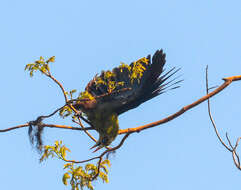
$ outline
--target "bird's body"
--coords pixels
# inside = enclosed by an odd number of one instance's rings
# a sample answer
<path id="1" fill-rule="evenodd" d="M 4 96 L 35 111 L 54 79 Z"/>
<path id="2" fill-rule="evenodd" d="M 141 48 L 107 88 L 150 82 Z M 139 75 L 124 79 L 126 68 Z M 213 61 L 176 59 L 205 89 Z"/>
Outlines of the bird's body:
<path id="1" fill-rule="evenodd" d="M 118 116 L 123 113 L 138 106 L 143 103 L 164 92 L 165 89 L 179 82 L 171 81 L 167 82 L 165 81 L 178 71 L 173 69 L 163 75 L 163 68 L 165 64 L 165 55 L 162 50 L 158 51 L 153 55 L 152 60 L 150 55 L 145 58 L 142 58 L 128 65 L 122 64 L 111 71 L 102 72 L 100 76 L 96 75 L 87 85 L 84 92 L 81 93 L 79 99 L 81 101 L 76 101 L 73 105 L 76 109 L 82 111 L 86 115 L 88 120 L 94 128 L 99 134 L 99 139 L 95 145 L 99 149 L 110 144 L 115 139 L 118 134 L 119 127 L 118 120 Z M 171 87 L 176 89 L 177 87 Z"/>

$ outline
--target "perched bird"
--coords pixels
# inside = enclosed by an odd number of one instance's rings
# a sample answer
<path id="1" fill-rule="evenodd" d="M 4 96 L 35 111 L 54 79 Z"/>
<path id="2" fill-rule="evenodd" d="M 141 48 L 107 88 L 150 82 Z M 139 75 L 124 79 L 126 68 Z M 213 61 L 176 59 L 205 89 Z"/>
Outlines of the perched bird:
<path id="1" fill-rule="evenodd" d="M 157 50 L 151 59 L 150 55 L 133 62 L 130 65 L 122 64 L 111 71 L 102 71 L 101 75 L 96 75 L 88 84 L 85 89 L 86 90 L 79 95 L 79 100 L 86 100 L 84 101 L 77 101 L 72 105 L 77 109 L 84 113 L 88 121 L 99 134 L 99 139 L 95 145 L 91 148 L 97 147 L 95 151 L 96 151 L 111 144 L 118 134 L 119 129 L 118 118 L 119 115 L 131 109 L 135 108 L 141 104 L 155 97 L 169 89 L 173 89 L 180 86 L 175 85 L 181 81 L 176 81 L 176 78 L 168 82 L 167 80 L 176 73 L 179 69 L 172 68 L 171 70 L 163 74 L 163 68 L 165 64 L 165 53 L 161 50 Z"/>

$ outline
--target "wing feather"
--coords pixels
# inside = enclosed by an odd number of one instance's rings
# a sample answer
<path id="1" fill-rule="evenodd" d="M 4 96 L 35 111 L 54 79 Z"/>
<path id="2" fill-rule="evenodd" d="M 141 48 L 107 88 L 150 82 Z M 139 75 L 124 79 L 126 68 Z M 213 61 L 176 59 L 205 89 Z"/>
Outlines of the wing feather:
<path id="1" fill-rule="evenodd" d="M 182 80 L 177 81 L 175 77 L 173 80 L 167 81 L 181 69 L 173 68 L 169 71 L 163 74 L 164 69 L 163 69 L 166 62 L 165 58 L 166 56 L 161 49 L 155 52 L 151 60 L 151 56 L 149 55 L 144 59 L 140 59 L 139 61 L 131 63 L 129 66 L 123 66 L 117 67 L 110 71 L 102 72 L 100 76 L 95 76 L 94 79 L 89 82 L 85 90 L 94 97 L 95 102 L 94 106 L 97 110 L 102 111 L 109 111 L 117 113 L 118 115 L 123 113 L 131 109 L 135 108 L 141 104 L 163 93 L 167 90 L 178 88 L 177 84 Z M 134 70 L 139 69 L 138 72 Z M 81 104 L 84 106 L 84 103 Z"/>

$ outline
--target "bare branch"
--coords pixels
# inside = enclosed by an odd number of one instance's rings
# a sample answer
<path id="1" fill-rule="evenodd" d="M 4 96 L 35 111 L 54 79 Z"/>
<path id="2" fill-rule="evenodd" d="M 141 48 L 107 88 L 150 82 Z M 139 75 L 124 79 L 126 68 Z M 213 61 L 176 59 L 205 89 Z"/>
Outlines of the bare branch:
<path id="1" fill-rule="evenodd" d="M 52 113 L 48 115 L 44 116 L 39 116 L 43 119 L 48 118 L 53 116 L 54 115 L 64 107 L 65 107 L 65 105 L 57 109 Z"/>
<path id="2" fill-rule="evenodd" d="M 29 123 L 25 123 L 27 124 L 18 125 L 14 127 L 4 129 L 0 130 L 0 132 L 7 132 L 13 130 L 22 128 L 30 126 L 29 125 Z"/>
<path id="3" fill-rule="evenodd" d="M 210 101 L 209 97 L 207 101 L 208 105 L 208 111 L 209 117 L 211 121 L 216 134 L 219 140 L 225 148 L 229 150 L 231 153 L 232 151 L 232 149 L 227 146 L 225 142 L 224 142 L 220 136 L 219 132 L 218 131 L 215 123 L 211 114 Z M 208 65 L 206 68 L 206 91 L 207 95 L 209 93 L 208 80 Z"/>
<path id="4" fill-rule="evenodd" d="M 83 128 L 69 126 L 63 125 L 51 124 L 47 124 L 43 123 L 38 126 L 53 128 L 66 129 L 77 130 L 81 131 L 94 130 L 92 127 L 87 127 L 83 129 Z M 7 132 L 13 130 L 22 128 L 27 127 L 29 127 L 29 123 L 25 123 L 27 124 L 24 124 L 13 127 L 0 130 L 0 134 L 2 132 Z"/>
<path id="5" fill-rule="evenodd" d="M 231 147 L 231 153 L 234 148 L 228 136 L 228 133 L 226 131 L 226 138 L 228 142 L 230 147 Z"/>
<path id="6" fill-rule="evenodd" d="M 78 114 L 79 113 L 70 103 L 69 107 L 75 112 L 76 115 L 77 113 L 76 117 L 77 116 L 79 122 L 78 123 L 87 135 L 88 136 L 95 142 L 97 142 L 97 140 L 86 130 L 84 129 L 86 129 L 82 123 L 80 119 L 80 116 Z"/>
<path id="7" fill-rule="evenodd" d="M 241 138 L 241 137 L 238 138 L 234 147 L 233 146 L 228 136 L 227 132 L 226 131 L 226 136 L 228 143 L 228 145 L 223 141 L 217 129 L 216 125 L 214 121 L 211 113 L 210 102 L 210 101 L 208 97 L 208 111 L 209 117 L 210 119 L 216 134 L 216 135 L 221 143 L 228 151 L 232 153 L 232 157 L 235 165 L 239 170 L 241 170 L 240 161 L 239 155 L 237 154 L 236 149 L 238 146 L 239 142 Z M 208 65 L 206 68 L 206 93 L 208 94 L 209 89 L 208 84 Z M 236 77 L 237 78 L 233 78 L 233 81 L 239 80 L 241 80 Z M 226 77 L 225 81 L 229 80 Z"/>
<path id="8" fill-rule="evenodd" d="M 63 85 L 56 79 L 52 76 L 50 72 L 46 73 L 44 73 L 46 76 L 50 78 L 60 87 L 65 99 L 66 104 L 68 102 L 68 98 L 66 94 L 66 90 L 65 92 Z"/>
<path id="9" fill-rule="evenodd" d="M 88 132 L 89 131 L 85 129 L 88 129 L 82 125 L 84 124 L 82 124 L 80 118 L 78 118 L 78 121 L 80 122 L 72 121 L 74 122 L 81 126 L 81 128 L 87 135 L 88 136 L 95 142 L 97 142 L 97 140 Z M 93 129 L 95 128 L 91 127 L 89 127 Z"/>
<path id="10" fill-rule="evenodd" d="M 85 127 L 84 129 L 82 128 L 69 126 L 63 125 L 51 124 L 47 124 L 43 123 L 42 126 L 45 127 L 54 128 L 65 129 L 76 130 L 83 131 L 94 130 L 94 128 L 90 127 Z"/>
<path id="11" fill-rule="evenodd" d="M 141 126 L 134 128 L 130 128 L 119 130 L 119 134 L 123 134 L 131 132 L 139 132 L 143 130 L 151 128 L 159 125 L 170 121 L 176 118 L 184 113 L 189 110 L 203 102 L 220 92 L 228 86 L 234 81 L 236 81 L 241 80 L 241 75 L 237 76 L 235 76 L 224 78 L 224 83 L 213 91 L 199 99 L 191 104 L 188 105 L 184 107 L 177 112 L 161 120 L 154 122 Z"/>

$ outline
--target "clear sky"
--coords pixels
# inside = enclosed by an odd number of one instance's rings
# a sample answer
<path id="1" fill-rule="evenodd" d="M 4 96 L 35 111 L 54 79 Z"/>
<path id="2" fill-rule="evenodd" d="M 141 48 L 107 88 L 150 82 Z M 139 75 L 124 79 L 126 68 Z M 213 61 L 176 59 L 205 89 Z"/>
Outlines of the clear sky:
<path id="1" fill-rule="evenodd" d="M 181 88 L 162 95 L 121 116 L 120 121 L 121 128 L 134 127 L 158 120 L 171 114 L 205 94 L 205 67 L 209 64 L 209 76 L 210 86 L 220 85 L 223 77 L 241 74 L 241 2 L 237 0 L 228 1 L 220 0 L 204 0 L 200 1 L 186 0 L 148 0 L 94 1 L 72 0 L 67 1 L 57 0 L 48 1 L 14 0 L 2 0 L 0 4 L 0 14 L 1 26 L 0 35 L 1 73 L 0 77 L 1 87 L 0 97 L 1 101 L 1 129 L 24 123 L 34 119 L 41 114 L 48 114 L 58 107 L 63 105 L 64 99 L 61 92 L 53 82 L 39 74 L 31 79 L 24 70 L 24 66 L 42 56 L 47 57 L 56 55 L 56 62 L 51 67 L 53 75 L 62 82 L 66 90 L 76 89 L 82 91 L 86 84 L 94 75 L 102 70 L 110 69 L 122 62 L 128 63 L 149 54 L 153 54 L 156 50 L 162 48 L 167 54 L 167 69 L 174 66 L 182 68 L 180 72 L 184 80 Z M 144 190 L 148 189 L 157 190 L 163 189 L 167 190 L 180 189 L 190 190 L 217 189 L 222 190 L 240 188 L 241 172 L 236 169 L 232 161 L 231 154 L 224 149 L 217 140 L 207 114 L 207 104 L 203 103 L 180 117 L 164 125 L 132 135 L 121 149 L 111 158 L 110 183 L 95 182 L 95 187 L 99 190 L 131 190 L 135 189 Z M 30 145 L 26 128 L 5 133 L 0 135 L 1 158 L 0 188 L 5 190 L 22 189 L 48 190 L 53 189 L 66 190 L 71 188 L 63 185 L 61 180 L 63 172 L 61 161 L 51 159 L 41 164 L 38 163 L 39 156 Z M 241 135 L 240 114 L 240 102 L 241 82 L 236 82 L 211 100 L 213 115 L 223 137 L 227 131 L 234 142 Z M 51 144 L 56 140 L 61 140 L 73 151 L 69 155 L 70 159 L 82 160 L 96 155 L 89 152 L 89 148 L 94 145 L 84 134 L 75 131 L 46 129 L 44 133 L 45 144 Z M 72 124 L 57 117 L 49 119 L 47 123 Z"/>

